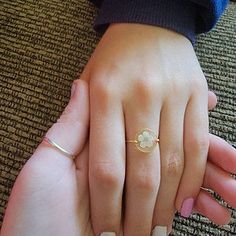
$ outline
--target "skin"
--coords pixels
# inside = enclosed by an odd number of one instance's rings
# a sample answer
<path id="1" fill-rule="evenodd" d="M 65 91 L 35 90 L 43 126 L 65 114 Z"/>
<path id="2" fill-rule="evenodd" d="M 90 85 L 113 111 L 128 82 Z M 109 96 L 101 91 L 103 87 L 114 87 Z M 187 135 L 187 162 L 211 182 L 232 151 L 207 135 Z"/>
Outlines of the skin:
<path id="1" fill-rule="evenodd" d="M 18 176 L 13 188 L 6 211 L 1 231 L 1 236 L 16 236 L 20 235 L 29 236 L 53 235 L 62 236 L 66 235 L 87 236 L 91 236 L 95 235 L 92 228 L 92 224 L 90 212 L 90 202 L 88 176 L 88 165 L 89 151 L 87 132 L 88 134 L 89 114 L 89 100 L 87 83 L 81 80 L 75 80 L 76 89 L 72 96 L 70 101 L 58 122 L 47 132 L 56 137 L 63 129 L 65 135 L 71 126 L 78 127 L 71 137 L 69 144 L 66 135 L 62 136 L 61 142 L 63 147 L 73 153 L 78 153 L 74 161 L 42 142 L 37 148 L 32 156 L 25 165 Z M 215 135 L 210 135 L 210 142 L 207 166 L 204 179 L 203 187 L 210 188 L 220 194 L 232 207 L 236 207 L 236 200 L 233 196 L 236 191 L 236 181 L 230 176 L 230 172 L 236 173 L 236 150 L 223 140 Z M 195 207 L 195 211 L 202 213 L 214 222 L 218 224 L 223 224 L 228 223 L 230 219 L 230 215 L 228 210 L 217 203 L 205 190 L 201 189 L 196 201 Z M 212 109 L 216 103 L 216 97 L 211 91 L 209 94 L 209 109 Z M 75 126 L 76 121 L 80 126 Z M 211 214 L 216 211 L 219 214 Z M 210 177 L 213 173 L 214 178 Z"/>
<path id="2" fill-rule="evenodd" d="M 86 68 L 82 79 L 88 81 L 90 93 L 90 112 L 89 169 L 89 179 L 91 198 L 91 214 L 93 227 L 97 235 L 104 231 L 120 233 L 122 218 L 124 222 L 124 235 L 137 236 L 149 235 L 156 224 L 171 227 L 175 210 L 180 211 L 184 200 L 190 198 L 196 199 L 203 180 L 209 144 L 208 125 L 208 92 L 207 83 L 198 61 L 191 43 L 186 37 L 172 31 L 154 26 L 138 24 L 111 24 L 96 48 Z M 150 153 L 141 153 L 131 143 L 126 146 L 125 139 L 134 139 L 136 132 L 147 127 L 156 132 L 160 140 L 156 148 Z M 124 187 L 125 189 L 125 211 L 122 213 L 122 200 Z"/>

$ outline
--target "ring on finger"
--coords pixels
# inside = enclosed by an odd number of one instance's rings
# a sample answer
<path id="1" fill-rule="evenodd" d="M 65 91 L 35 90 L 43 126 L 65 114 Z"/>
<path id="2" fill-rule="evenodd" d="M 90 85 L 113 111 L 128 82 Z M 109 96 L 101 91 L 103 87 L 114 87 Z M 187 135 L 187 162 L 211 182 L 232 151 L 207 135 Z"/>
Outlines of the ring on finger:
<path id="1" fill-rule="evenodd" d="M 44 135 L 43 141 L 50 145 L 52 147 L 56 149 L 66 156 L 72 159 L 73 159 L 77 156 L 73 154 L 72 154 L 67 151 L 62 147 L 58 144 L 54 142 L 54 141 L 49 138 L 45 136 Z"/>
<path id="2" fill-rule="evenodd" d="M 151 152 L 155 147 L 159 141 L 155 132 L 150 129 L 146 128 L 145 128 L 141 130 L 135 135 L 135 140 L 126 140 L 127 143 L 134 143 L 137 149 L 142 152 L 147 153 Z"/>

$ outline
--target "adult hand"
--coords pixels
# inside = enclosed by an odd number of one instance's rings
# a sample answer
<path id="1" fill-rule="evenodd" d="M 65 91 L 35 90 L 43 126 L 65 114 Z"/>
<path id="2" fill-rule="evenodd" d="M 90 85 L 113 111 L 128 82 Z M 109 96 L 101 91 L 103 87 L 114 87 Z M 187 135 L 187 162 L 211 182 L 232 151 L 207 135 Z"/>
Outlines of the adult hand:
<path id="1" fill-rule="evenodd" d="M 87 138 L 89 119 L 88 87 L 86 82 L 78 80 L 74 82 L 71 99 L 68 105 L 59 120 L 50 129 L 47 134 L 53 140 L 72 153 L 78 153 L 74 161 L 52 147 L 43 142 L 38 147 L 21 171 L 14 185 L 5 215 L 1 233 L 1 236 L 43 236 L 49 236 L 53 235 L 58 236 L 89 236 L 93 235 L 90 219 L 88 183 L 88 145 Z"/>
<path id="2" fill-rule="evenodd" d="M 210 134 L 209 150 L 205 174 L 203 183 L 195 202 L 194 206 L 193 211 L 202 215 L 206 217 L 214 223 L 220 225 L 224 225 L 229 223 L 231 219 L 231 214 L 229 210 L 224 206 L 217 201 L 207 190 L 213 191 L 219 195 L 224 201 L 228 205 L 236 209 L 236 180 L 232 177 L 232 173 L 236 174 L 236 150 L 229 144 L 221 138 L 214 135 Z M 169 218 L 168 221 L 163 223 L 163 225 L 159 224 L 159 226 L 155 227 L 153 231 L 152 236 L 165 236 L 171 232 L 172 228 Z"/>
<path id="3" fill-rule="evenodd" d="M 206 217 L 210 220 L 216 224 L 221 225 L 227 224 L 231 221 L 231 216 L 230 212 L 226 207 L 221 205 L 218 201 L 209 194 L 208 190 L 218 193 L 225 202 L 232 207 L 236 209 L 236 200 L 235 196 L 236 190 L 236 181 L 232 177 L 232 173 L 236 173 L 236 150 L 229 144 L 221 138 L 214 135 L 210 134 L 208 156 L 205 174 L 201 189 L 197 197 L 193 208 L 194 212 L 199 213 Z M 172 229 L 172 224 L 173 219 L 168 218 L 166 222 L 163 222 L 163 225 L 159 224 L 159 226 L 155 227 L 152 234 L 154 236 L 162 236 L 170 233 Z M 208 109 L 213 110 L 217 103 L 217 98 L 213 92 L 209 91 L 208 94 Z"/>
<path id="4" fill-rule="evenodd" d="M 111 24 L 95 50 L 85 70 L 85 80 L 89 81 L 90 95 L 90 108 L 91 116 L 90 125 L 89 166 L 89 178 L 91 198 L 91 214 L 93 227 L 97 236 L 103 232 L 114 232 L 118 234 L 121 230 L 122 214 L 124 214 L 124 235 L 150 235 L 152 228 L 156 225 L 171 224 L 175 209 L 185 214 L 187 205 L 192 208 L 202 183 L 205 170 L 209 142 L 208 127 L 208 112 L 207 105 L 208 91 L 206 81 L 190 41 L 183 36 L 171 31 L 154 26 L 137 24 Z M 148 128 L 154 131 L 160 140 L 156 148 L 150 153 L 143 153 L 136 149 L 133 143 L 126 144 L 125 140 L 133 140 L 138 130 Z M 122 200 L 124 192 L 124 212 L 122 212 Z"/>
<path id="5" fill-rule="evenodd" d="M 202 187 L 207 189 L 212 190 L 218 194 L 230 207 L 236 208 L 236 180 L 232 176 L 233 173 L 236 174 L 236 150 L 229 144 L 221 138 L 214 135 L 210 134 L 209 150 L 208 155 L 206 170 Z M 218 203 L 208 192 L 203 189 L 202 188 L 196 200 L 194 208 L 195 211 L 207 217 L 212 221 L 217 224 L 221 225 L 229 223 L 231 218 L 229 210 L 223 206 Z"/>
<path id="6" fill-rule="evenodd" d="M 193 199 L 197 197 L 202 183 L 208 148 L 208 127 L 206 94 L 207 88 L 205 79 L 191 45 L 185 38 L 175 33 L 155 27 L 131 24 L 113 24 L 109 28 L 100 42 L 86 68 L 84 79 L 90 83 L 91 124 L 90 149 L 90 181 L 92 214 L 93 224 L 96 234 L 106 231 L 119 232 L 121 227 L 122 201 L 124 182 L 126 183 L 125 195 L 124 230 L 126 235 L 148 235 L 152 227 L 156 225 L 170 226 L 176 207 L 185 216 L 187 208 L 193 208 Z M 131 146 L 125 147 L 125 135 L 131 140 L 141 127 L 148 127 L 159 132 L 160 142 L 160 148 L 146 158 Z M 157 201 L 154 208 L 160 177 L 160 169 L 159 160 L 161 164 L 162 179 Z M 182 205 L 186 197 L 188 207 Z M 187 209 L 188 216 L 192 209 Z M 183 173 L 183 165 L 185 161 L 185 168 Z M 215 218 L 208 215 L 213 221 Z M 153 209 L 155 213 L 152 220 Z"/>

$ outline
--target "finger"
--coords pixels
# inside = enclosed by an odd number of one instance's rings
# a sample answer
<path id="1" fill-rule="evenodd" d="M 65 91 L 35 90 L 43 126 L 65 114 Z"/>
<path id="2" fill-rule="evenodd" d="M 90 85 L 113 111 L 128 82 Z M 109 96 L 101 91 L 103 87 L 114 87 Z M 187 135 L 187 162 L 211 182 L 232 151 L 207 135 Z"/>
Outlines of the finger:
<path id="1" fill-rule="evenodd" d="M 127 153 L 126 157 L 127 161 L 126 174 L 125 204 L 124 229 L 124 235 L 135 236 L 142 235 L 150 235 L 151 231 L 154 208 L 160 180 L 160 168 L 159 145 L 157 144 L 151 152 L 146 153 L 139 150 L 136 147 L 134 143 L 127 143 L 126 147 Z M 135 99 L 126 103 L 124 108 L 125 114 L 126 140 L 134 140 L 136 136 L 140 140 L 144 140 L 137 144 L 144 147 L 149 144 L 144 141 L 149 137 L 143 138 L 147 133 L 141 131 L 145 128 L 152 130 L 157 137 L 159 130 L 159 125 L 160 105 L 152 101 L 154 97 L 149 94 L 146 94 L 143 88 L 137 93 L 143 93 L 143 96 L 134 96 Z M 136 101 L 139 105 L 138 107 L 133 105 Z M 149 146 L 152 146 L 152 141 Z"/>
<path id="2" fill-rule="evenodd" d="M 41 235 L 47 235 L 49 231 L 53 234 L 58 235 L 58 223 L 62 223 L 66 226 L 60 228 L 65 230 L 59 232 L 63 235 L 74 235 L 84 228 L 80 227 L 81 215 L 83 215 L 83 221 L 90 218 L 84 206 L 88 206 L 85 198 L 81 199 L 81 193 L 84 197 L 87 190 L 85 182 L 80 178 L 79 182 L 80 186 L 77 189 L 77 181 L 75 173 L 75 166 L 72 161 L 62 153 L 43 142 L 38 147 L 30 159 L 24 166 L 20 173 L 14 186 L 11 198 L 11 203 L 8 208 L 8 215 L 12 215 L 11 219 L 10 230 L 6 235 L 25 235 L 24 230 L 30 225 L 28 235 L 32 235 L 37 232 L 39 227 L 42 229 Z M 88 116 L 87 112 L 88 90 L 86 82 L 75 81 L 76 85 L 70 101 L 58 123 L 54 124 L 47 133 L 53 141 L 58 142 L 66 149 L 72 148 L 70 151 L 78 152 L 83 154 L 83 145 L 87 131 Z M 72 143 L 76 140 L 79 140 L 78 147 L 68 144 L 68 137 Z M 63 215 L 68 216 L 74 215 L 79 217 L 63 218 L 57 213 L 63 211 Z M 82 124 L 74 126 L 77 132 L 71 132 L 71 125 L 77 122 Z M 18 229 L 17 233 L 10 233 L 13 228 Z M 81 205 L 79 210 L 78 203 L 86 203 L 87 205 Z M 20 217 L 15 217 L 17 212 L 20 213 Z M 69 131 L 72 136 L 67 136 Z M 83 174 L 84 181 L 86 176 Z M 11 227 L 13 225 L 16 227 Z"/>
<path id="3" fill-rule="evenodd" d="M 91 105 L 90 143 L 89 152 L 89 175 L 92 223 L 96 235 L 99 235 L 104 232 L 112 232 L 118 234 L 120 229 L 121 219 L 122 197 L 125 173 L 125 141 L 123 114 L 122 106 L 119 101 L 108 87 L 99 84 L 96 88 L 90 87 Z"/>
<path id="4" fill-rule="evenodd" d="M 212 163 L 208 162 L 204 179 L 203 187 L 211 189 L 221 196 L 229 205 L 235 208 L 236 208 L 236 197 L 235 199 L 236 193 L 236 181 L 231 175 Z"/>
<path id="5" fill-rule="evenodd" d="M 221 168 L 231 173 L 236 173 L 236 149 L 234 148 L 224 140 L 221 138 L 211 134 L 210 137 L 209 149 L 208 156 L 208 160 L 209 160 Z"/>
<path id="6" fill-rule="evenodd" d="M 50 147 L 51 154 L 44 152 L 42 158 L 49 156 L 48 160 L 53 162 L 51 166 L 46 162 L 46 167 L 51 176 L 46 179 L 52 178 L 51 175 L 57 176 L 54 180 L 54 187 L 59 183 L 65 187 L 59 189 L 57 193 L 55 188 L 53 188 L 55 193 L 51 197 L 56 202 L 55 196 L 59 196 L 59 198 L 64 205 L 63 212 L 66 216 L 76 216 L 69 219 L 64 219 L 63 222 L 68 228 L 67 232 L 70 236 L 74 229 L 75 234 L 84 235 L 84 232 L 88 232 L 89 235 L 93 235 L 90 225 L 85 225 L 84 221 L 90 221 L 90 219 L 88 177 L 88 142 L 87 138 L 89 119 L 89 99 L 88 86 L 87 82 L 80 80 L 74 80 L 71 91 L 71 97 L 69 102 L 61 116 L 57 121 L 57 123 L 53 125 L 47 133 L 46 136 L 50 138 L 69 152 L 77 155 L 75 159 L 75 166 L 73 161 L 56 150 Z M 53 211 L 53 205 L 49 212 L 58 212 L 58 210 Z M 53 168 L 57 164 L 60 168 Z M 66 200 L 65 196 L 69 196 L 68 201 Z M 41 168 L 45 168 L 41 162 Z M 66 176 L 70 176 L 70 178 L 66 178 Z M 56 204 L 55 205 L 56 209 L 58 208 Z M 56 215 L 50 214 L 56 217 Z M 70 181 L 65 181 L 69 179 Z"/>
<path id="7" fill-rule="evenodd" d="M 81 80 L 82 80 L 86 81 L 89 86 L 90 79 L 91 77 L 90 78 L 91 66 L 91 60 L 89 60 L 86 65 L 83 69 L 82 73 L 78 72 L 77 71 L 76 78 L 77 78 Z"/>
<path id="8" fill-rule="evenodd" d="M 218 225 L 224 225 L 229 223 L 231 218 L 231 216 L 229 210 L 224 207 L 217 202 L 210 194 L 203 190 L 201 190 L 195 202 L 194 209 L 194 211 L 201 214 L 206 217 L 213 222 Z"/>
<path id="9" fill-rule="evenodd" d="M 188 217 L 191 213 L 194 202 L 194 200 L 198 194 L 203 181 L 208 150 L 209 137 L 208 130 L 208 122 L 207 99 L 207 93 L 203 92 L 197 95 L 193 95 L 190 99 L 186 109 L 185 119 L 184 134 L 184 143 L 185 165 L 184 171 L 180 183 L 176 200 L 176 207 L 179 212 L 180 210 L 181 216 Z"/>
<path id="10" fill-rule="evenodd" d="M 217 104 L 217 98 L 214 92 L 210 91 L 208 91 L 208 110 L 213 110 Z"/>
<path id="11" fill-rule="evenodd" d="M 57 121 L 48 131 L 45 136 L 57 144 L 62 147 L 68 152 L 72 154 L 79 154 L 83 148 L 86 140 L 88 129 L 89 116 L 88 99 L 88 87 L 86 82 L 78 80 L 75 80 L 72 87 L 71 93 L 71 97 L 69 102 L 61 116 Z M 42 159 L 45 156 L 50 156 L 50 159 L 56 159 L 57 162 L 62 162 L 64 163 L 72 161 L 62 153 L 58 149 L 54 148 L 43 141 L 38 147 L 33 156 L 40 156 Z"/>
<path id="12" fill-rule="evenodd" d="M 154 213 L 153 222 L 153 226 L 154 230 L 152 234 L 154 236 L 168 235 L 166 233 L 171 231 L 172 223 L 175 212 L 175 200 L 179 184 L 183 171 L 184 162 L 183 139 L 183 129 L 184 117 L 185 109 L 187 101 L 179 98 L 178 100 L 167 101 L 162 108 L 161 114 L 160 129 L 160 145 L 161 167 L 161 182 L 158 194 Z"/>

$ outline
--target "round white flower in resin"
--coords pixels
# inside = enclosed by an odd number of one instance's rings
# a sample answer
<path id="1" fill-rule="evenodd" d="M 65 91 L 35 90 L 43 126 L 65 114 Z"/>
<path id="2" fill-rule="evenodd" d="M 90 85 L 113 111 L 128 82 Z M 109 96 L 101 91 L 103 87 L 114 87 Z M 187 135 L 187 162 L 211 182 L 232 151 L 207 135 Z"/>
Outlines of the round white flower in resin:
<path id="1" fill-rule="evenodd" d="M 157 138 L 155 133 L 151 130 L 149 129 L 145 129 L 136 134 L 136 146 L 140 151 L 145 152 L 151 152 L 154 148 L 155 147 L 157 142 L 158 142 L 158 138 Z"/>

